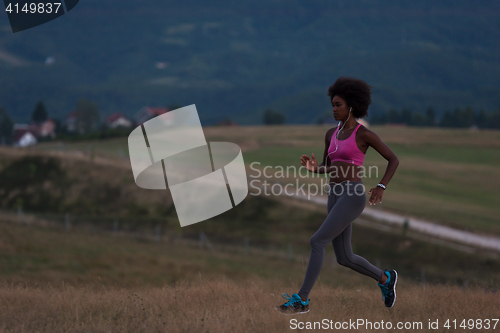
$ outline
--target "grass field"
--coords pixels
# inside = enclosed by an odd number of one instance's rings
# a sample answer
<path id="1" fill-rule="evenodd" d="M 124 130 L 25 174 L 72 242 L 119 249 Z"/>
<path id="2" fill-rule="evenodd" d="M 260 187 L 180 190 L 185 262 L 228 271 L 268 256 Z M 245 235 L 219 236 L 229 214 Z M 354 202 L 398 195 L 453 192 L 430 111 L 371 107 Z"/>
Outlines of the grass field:
<path id="1" fill-rule="evenodd" d="M 166 238 L 159 244 L 137 236 L 124 234 L 114 237 L 110 234 L 82 227 L 65 232 L 63 227 L 33 225 L 29 227 L 15 223 L 12 216 L 1 215 L 0 231 L 0 332 L 289 332 L 292 319 L 315 322 L 326 319 L 338 322 L 361 319 L 373 322 L 421 322 L 425 332 L 429 321 L 439 320 L 441 328 L 447 319 L 457 319 L 459 324 L 464 319 L 498 319 L 500 304 L 497 287 L 500 282 L 500 269 L 497 262 L 403 237 L 392 237 L 384 233 L 355 227 L 353 243 L 355 251 L 371 260 L 381 257 L 384 265 L 398 267 L 399 276 L 396 306 L 388 311 L 383 305 L 379 289 L 373 280 L 333 263 L 333 254 L 330 248 L 321 274 L 311 294 L 311 313 L 299 316 L 284 316 L 274 311 L 274 307 L 284 302 L 280 294 L 298 292 L 305 270 L 307 253 L 297 250 L 294 261 L 287 261 L 283 251 L 261 251 L 253 248 L 248 256 L 235 249 L 216 246 L 212 254 L 184 238 L 169 243 Z M 427 270 L 427 280 L 425 284 L 414 274 L 424 266 Z M 393 256 L 378 251 L 389 251 L 391 246 Z M 375 243 L 391 244 L 385 247 Z M 370 331 L 361 327 L 358 331 Z"/>
<path id="2" fill-rule="evenodd" d="M 214 253 L 208 253 L 205 247 L 200 251 L 200 244 L 187 232 L 173 236 L 170 231 L 164 231 L 161 244 L 154 244 L 153 234 L 143 230 L 133 233 L 119 232 L 124 235 L 114 238 L 109 230 L 97 228 L 92 231 L 78 227 L 70 232 L 64 232 L 64 223 L 57 228 L 42 228 L 13 224 L 1 224 L 0 244 L 2 248 L 0 259 L 1 276 L 12 281 L 23 280 L 57 282 L 62 279 L 75 283 L 99 277 L 108 284 L 117 284 L 125 286 L 143 283 L 147 285 L 160 285 L 195 276 L 198 271 L 214 276 L 224 275 L 230 277 L 255 276 L 284 279 L 295 275 L 299 281 L 305 271 L 310 250 L 308 239 L 313 232 L 302 228 L 290 218 L 291 226 L 275 226 L 283 232 L 265 242 L 257 238 L 250 238 L 249 255 L 244 255 L 243 238 L 233 239 L 231 244 L 219 238 L 225 232 L 205 231 L 215 248 Z M 500 282 L 500 266 L 497 259 L 482 255 L 465 253 L 399 234 L 384 232 L 353 225 L 353 251 L 380 267 L 396 267 L 406 280 L 415 283 L 423 283 L 422 278 L 431 283 L 449 283 L 461 286 L 473 283 L 488 288 L 496 288 Z M 326 254 L 323 280 L 330 284 L 346 284 L 338 279 L 346 278 L 357 283 L 371 283 L 373 282 L 337 264 L 332 248 L 328 246 Z M 290 217 L 296 212 L 291 206 L 279 205 L 280 210 L 290 210 Z M 316 228 L 321 220 L 310 220 L 310 229 Z M 292 262 L 288 254 L 288 244 L 293 244 Z"/>
<path id="3" fill-rule="evenodd" d="M 424 288 L 400 282 L 395 307 L 389 310 L 382 306 L 379 291 L 359 286 L 354 289 L 334 288 L 322 284 L 317 287 L 317 295 L 311 298 L 311 313 L 292 316 L 285 316 L 272 309 L 284 301 L 279 294 L 290 289 L 290 284 L 285 288 L 278 282 L 264 281 L 260 278 L 243 281 L 235 281 L 227 278 L 211 279 L 201 276 L 197 281 L 181 283 L 173 286 L 121 289 L 94 284 L 79 288 L 63 285 L 52 286 L 8 285 L 0 288 L 0 332 L 231 332 L 288 332 L 294 328 L 317 328 L 326 320 L 329 329 L 334 330 L 336 325 L 363 320 L 359 326 L 351 327 L 345 324 L 342 331 L 353 332 L 375 331 L 380 332 L 446 332 L 483 331 L 487 323 L 490 330 L 499 328 L 498 315 L 500 309 L 498 295 L 480 290 L 446 286 L 428 286 Z M 437 322 L 437 330 L 429 329 L 429 322 Z M 444 328 L 448 321 L 450 329 Z"/>
<path id="4" fill-rule="evenodd" d="M 197 237 L 200 232 L 204 232 L 212 241 L 222 244 L 238 244 L 241 252 L 245 236 L 250 238 L 251 245 L 258 244 L 264 247 L 286 253 L 288 246 L 292 245 L 294 253 L 307 260 L 309 252 L 309 238 L 317 229 L 325 218 L 326 208 L 300 201 L 280 198 L 249 195 L 245 200 L 233 209 L 207 221 L 183 228 L 179 227 L 174 211 L 169 213 L 168 206 L 172 204 L 167 191 L 150 191 L 137 188 L 133 182 L 126 159 L 104 159 L 97 155 L 94 160 L 84 155 L 61 154 L 61 164 L 67 178 L 71 179 L 66 190 L 69 202 L 59 207 L 70 209 L 72 222 L 85 221 L 111 233 L 114 219 L 120 219 L 120 230 L 128 229 L 152 232 L 157 224 L 168 238 L 178 235 L 189 237 Z M 407 276 L 418 282 L 422 271 L 426 271 L 428 281 L 439 282 L 450 282 L 461 285 L 472 278 L 476 278 L 476 272 L 482 272 L 481 279 L 490 285 L 500 281 L 499 276 L 500 268 L 498 260 L 455 252 L 447 252 L 440 248 L 402 235 L 400 231 L 395 234 L 389 234 L 375 230 L 355 226 L 353 241 L 354 250 L 381 267 L 398 267 Z M 64 211 L 36 215 L 64 223 Z M 7 150 L 2 150 L 2 161 L 6 163 L 15 157 L 7 154 Z M 51 192 L 43 190 L 40 196 L 47 197 Z M 8 153 L 23 153 L 16 149 Z M 330 263 L 334 254 L 330 252 Z M 43 274 L 44 269 L 35 274 Z"/>
<path id="5" fill-rule="evenodd" d="M 381 137 L 397 155 L 400 161 L 399 167 L 385 194 L 381 209 L 417 217 L 462 229 L 487 234 L 500 235 L 500 198 L 497 191 L 500 186 L 500 131 L 482 130 L 403 127 L 399 126 L 374 126 L 370 128 Z M 250 126 L 248 127 L 209 127 L 203 128 L 208 141 L 227 141 L 237 143 L 242 149 L 249 178 L 257 173 L 248 167 L 254 162 L 259 162 L 260 170 L 266 166 L 291 166 L 300 167 L 300 155 L 305 154 L 309 155 L 314 152 L 318 159 L 322 158 L 324 146 L 324 136 L 329 126 Z M 119 156 L 123 158 L 125 167 L 129 167 L 126 160 L 127 148 L 126 138 L 112 140 L 63 144 L 49 143 L 36 146 L 34 150 L 58 150 L 63 151 L 80 150 L 98 156 Z M 363 180 L 368 189 L 375 186 L 382 177 L 387 162 L 373 150 L 368 150 L 364 166 L 378 166 L 379 174 Z M 320 183 L 318 179 L 301 178 L 300 183 Z M 293 178 L 273 180 L 277 182 L 295 181 Z"/>
<path id="6" fill-rule="evenodd" d="M 497 257 L 466 253 L 431 243 L 398 230 L 386 232 L 354 224 L 352 245 L 355 252 L 381 268 L 396 268 L 400 274 L 396 306 L 391 311 L 384 308 L 376 282 L 337 264 L 331 245 L 327 250 L 324 266 L 311 294 L 311 313 L 297 317 L 287 317 L 274 312 L 273 308 L 284 302 L 280 294 L 297 292 L 304 276 L 310 251 L 309 239 L 326 216 L 326 208 L 298 200 L 250 195 L 235 208 L 206 222 L 180 228 L 167 207 L 172 201 L 167 194 L 139 189 L 134 185 L 127 156 L 126 138 L 107 141 L 41 144 L 28 149 L 0 148 L 0 170 L 16 159 L 26 155 L 50 155 L 60 160 L 62 169 L 68 181 L 66 209 L 71 209 L 75 225 L 66 232 L 64 228 L 64 211 L 27 214 L 31 227 L 16 222 L 16 215 L 11 211 L 0 211 L 0 332 L 285 332 L 291 329 L 290 319 L 314 322 L 326 319 L 338 322 L 361 319 L 373 322 L 422 322 L 422 330 L 404 329 L 398 331 L 429 331 L 427 322 L 439 320 L 439 331 L 468 331 L 468 320 L 464 329 L 459 326 L 463 319 L 490 320 L 490 330 L 499 312 L 500 265 Z M 372 128 L 399 156 L 400 166 L 384 197 L 381 208 L 483 233 L 500 235 L 496 189 L 500 182 L 500 173 L 496 167 L 500 149 L 500 132 L 490 131 L 424 129 L 385 126 Z M 301 154 L 322 155 L 325 126 L 210 128 L 204 129 L 208 141 L 233 141 L 242 148 L 249 178 L 252 174 L 249 163 L 260 162 L 260 166 L 299 166 Z M 365 165 L 384 166 L 385 161 L 373 151 L 368 152 Z M 211 252 L 194 238 L 202 231 L 214 245 Z M 110 227 L 114 217 L 120 217 L 120 231 L 113 237 Z M 161 222 L 161 242 L 155 243 L 152 229 Z M 443 327 L 447 319 L 457 320 L 457 329 Z M 367 187 L 375 185 L 382 176 L 364 180 Z M 250 238 L 249 254 L 244 253 L 243 238 Z M 319 183 L 319 178 L 306 178 L 299 181 Z M 123 228 L 124 224 L 134 222 L 134 229 Z M 363 327 L 345 331 L 371 331 Z M 273 180 L 280 182 L 295 180 L 291 178 Z M 76 221 L 94 221 L 90 225 Z"/>

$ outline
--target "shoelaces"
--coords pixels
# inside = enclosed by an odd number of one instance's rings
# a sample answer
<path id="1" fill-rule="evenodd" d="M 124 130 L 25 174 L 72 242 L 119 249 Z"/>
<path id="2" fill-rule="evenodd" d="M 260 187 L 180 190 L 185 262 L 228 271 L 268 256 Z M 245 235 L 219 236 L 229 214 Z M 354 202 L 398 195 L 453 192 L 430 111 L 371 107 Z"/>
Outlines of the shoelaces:
<path id="1" fill-rule="evenodd" d="M 295 303 L 297 303 L 300 301 L 296 299 L 295 299 L 292 297 L 288 295 L 288 293 L 284 294 L 282 294 L 282 297 L 287 300 L 289 301 L 284 304 L 285 306 L 289 306 Z M 286 295 L 287 297 L 284 296 Z"/>

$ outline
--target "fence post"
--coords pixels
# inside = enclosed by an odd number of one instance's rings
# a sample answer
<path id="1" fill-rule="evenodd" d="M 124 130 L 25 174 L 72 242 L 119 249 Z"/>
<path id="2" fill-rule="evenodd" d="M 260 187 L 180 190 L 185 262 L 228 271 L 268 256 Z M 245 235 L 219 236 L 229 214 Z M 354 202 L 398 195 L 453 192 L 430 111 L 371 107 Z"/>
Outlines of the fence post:
<path id="1" fill-rule="evenodd" d="M 18 224 L 22 223 L 21 222 L 22 213 L 22 209 L 20 205 L 18 205 L 17 210 L 17 219 L 16 219 Z"/>
<path id="2" fill-rule="evenodd" d="M 287 249 L 287 257 L 289 261 L 293 261 L 293 250 L 292 245 L 293 244 L 289 243 Z"/>
<path id="3" fill-rule="evenodd" d="M 65 216 L 65 231 L 67 232 L 69 231 L 71 226 L 69 213 L 66 213 Z"/>
<path id="4" fill-rule="evenodd" d="M 204 232 L 200 232 L 199 235 L 199 246 L 200 250 L 203 249 L 204 246 L 206 246 L 208 250 L 212 253 L 213 251 L 213 247 L 211 243 L 210 243 L 208 239 L 205 235 Z"/>
<path id="5" fill-rule="evenodd" d="M 119 226 L 119 222 L 116 218 L 113 223 L 113 237 L 117 237 Z"/>
<path id="6" fill-rule="evenodd" d="M 169 232 L 168 240 L 169 244 L 173 244 L 174 243 L 176 238 L 177 238 L 177 236 L 175 232 Z"/>
<path id="7" fill-rule="evenodd" d="M 249 242 L 249 238 L 250 237 L 246 236 L 244 238 L 244 255 L 248 255 L 250 250 Z"/>
<path id="8" fill-rule="evenodd" d="M 407 233 L 409 229 L 409 223 L 410 225 L 409 219 L 406 215 L 403 223 L 402 233 L 404 237 Z"/>
<path id="9" fill-rule="evenodd" d="M 200 231 L 199 234 L 199 249 L 202 250 L 204 246 L 204 235 L 202 231 Z"/>
<path id="10" fill-rule="evenodd" d="M 160 243 L 161 239 L 161 227 L 158 223 L 157 226 L 155 228 L 155 237 L 156 243 Z"/>

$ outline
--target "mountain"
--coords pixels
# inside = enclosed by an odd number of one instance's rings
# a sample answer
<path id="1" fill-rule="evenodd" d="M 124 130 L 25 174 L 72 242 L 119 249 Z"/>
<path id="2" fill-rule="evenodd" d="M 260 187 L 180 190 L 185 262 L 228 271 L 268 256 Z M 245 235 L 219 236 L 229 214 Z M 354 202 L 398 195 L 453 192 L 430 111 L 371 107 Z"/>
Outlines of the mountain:
<path id="1" fill-rule="evenodd" d="M 120 112 L 131 116 L 144 105 L 159 106 L 196 104 L 203 126 L 228 118 L 243 124 L 261 124 L 263 111 L 268 108 L 285 113 L 287 123 L 313 123 L 331 109 L 326 90 L 338 77 L 345 75 L 364 79 L 374 88 L 370 113 L 391 108 L 423 111 L 431 105 L 439 112 L 467 105 L 489 111 L 500 107 L 500 3 L 496 1 L 451 0 L 438 2 L 429 0 L 413 1 L 364 0 L 338 1 L 314 0 L 226 1 L 82 0 L 72 11 L 49 23 L 15 34 L 11 32 L 6 13 L 0 14 L 0 103 L 16 121 L 28 121 L 38 99 L 44 101 L 51 116 L 62 118 L 72 111 L 80 97 L 97 102 L 103 115 Z"/>

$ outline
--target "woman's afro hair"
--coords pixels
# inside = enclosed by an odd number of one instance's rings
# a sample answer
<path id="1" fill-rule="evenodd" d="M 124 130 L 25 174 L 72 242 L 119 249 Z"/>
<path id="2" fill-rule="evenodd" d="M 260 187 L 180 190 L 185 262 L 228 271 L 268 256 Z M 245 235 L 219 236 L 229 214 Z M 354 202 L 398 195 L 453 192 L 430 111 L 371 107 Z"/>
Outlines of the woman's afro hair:
<path id="1" fill-rule="evenodd" d="M 364 81 L 359 79 L 348 77 L 341 77 L 336 80 L 334 84 L 329 87 L 328 92 L 328 96 L 330 96 L 330 101 L 336 95 L 344 99 L 349 107 L 353 107 L 353 114 L 355 118 L 362 118 L 367 116 L 368 107 L 371 103 L 371 87 Z"/>

